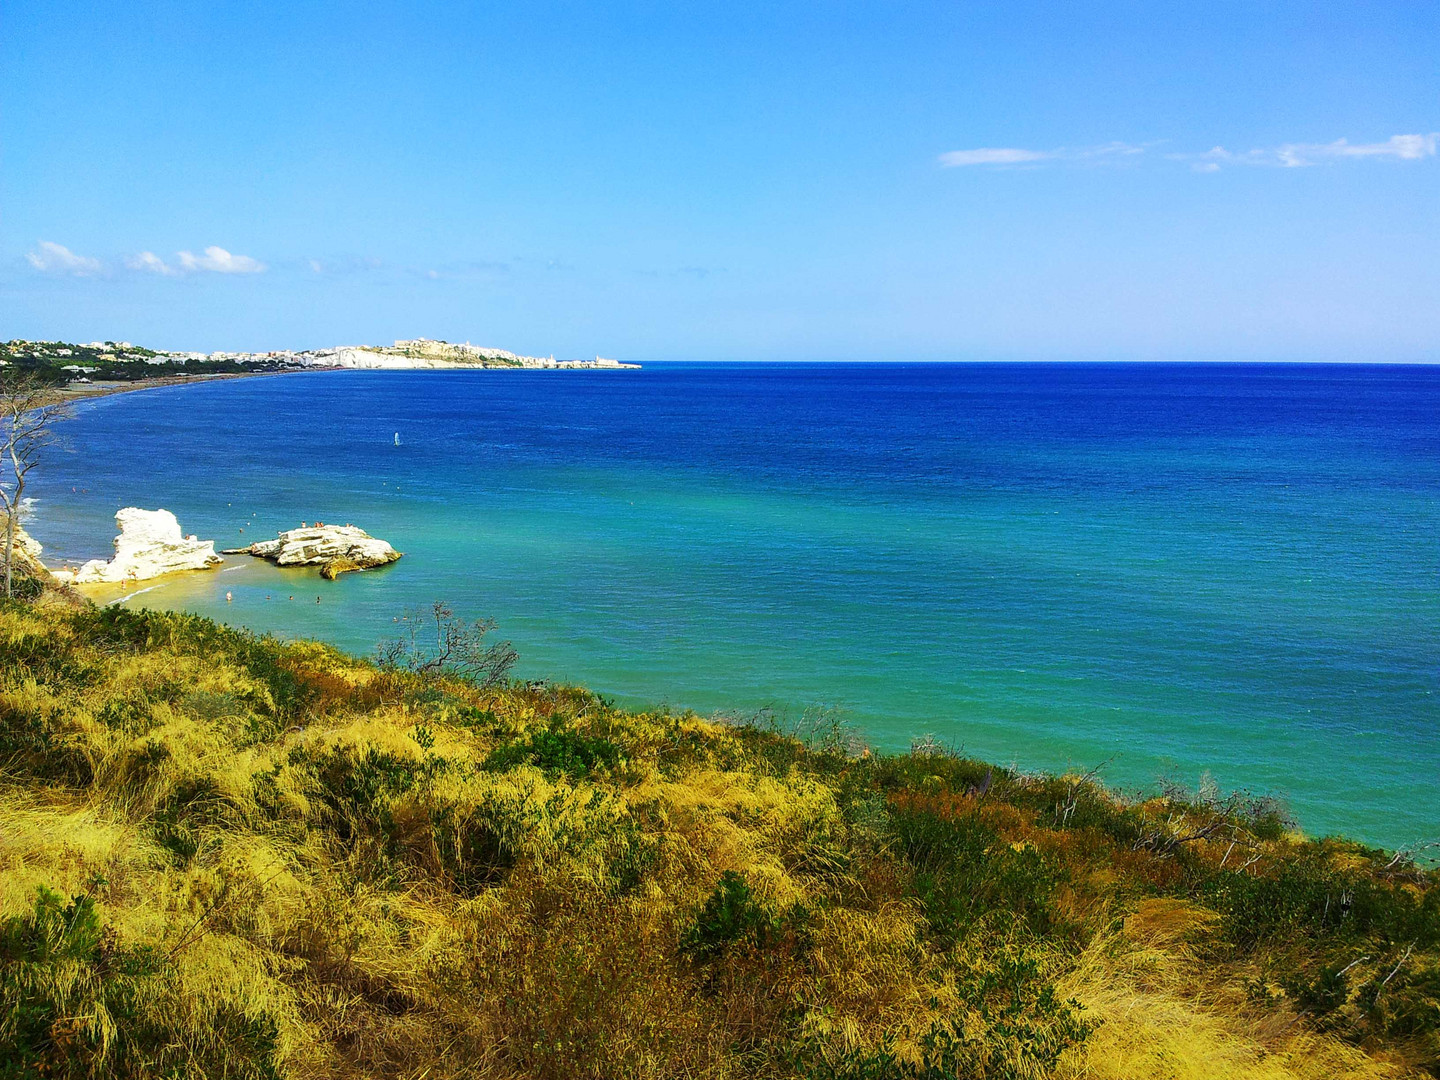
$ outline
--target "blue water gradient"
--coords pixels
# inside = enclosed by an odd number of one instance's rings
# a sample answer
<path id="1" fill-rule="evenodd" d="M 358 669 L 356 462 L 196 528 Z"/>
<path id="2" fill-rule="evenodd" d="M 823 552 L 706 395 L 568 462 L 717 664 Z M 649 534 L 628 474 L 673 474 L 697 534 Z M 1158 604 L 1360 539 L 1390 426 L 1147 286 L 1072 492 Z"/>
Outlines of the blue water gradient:
<path id="1" fill-rule="evenodd" d="M 649 365 L 641 372 L 363 372 L 291 374 L 121 395 L 85 404 L 66 431 L 72 450 L 46 462 L 34 531 L 53 561 L 105 555 L 119 506 L 168 507 L 189 530 L 228 548 L 316 519 L 359 524 L 407 553 L 393 568 L 331 582 L 239 558 L 222 572 L 174 579 L 128 602 L 183 607 L 279 634 L 318 636 L 367 653 L 407 607 L 445 597 L 466 614 L 494 616 L 521 652 L 524 673 L 581 682 L 622 700 L 720 710 L 836 708 L 876 746 L 900 749 L 927 732 L 987 758 L 1031 768 L 1105 765 L 1111 783 L 1143 787 L 1163 775 L 1195 786 L 1206 769 L 1221 786 L 1284 794 L 1310 833 L 1340 832 L 1393 845 L 1440 833 L 1440 670 L 1440 368 L 1330 365 Z"/>

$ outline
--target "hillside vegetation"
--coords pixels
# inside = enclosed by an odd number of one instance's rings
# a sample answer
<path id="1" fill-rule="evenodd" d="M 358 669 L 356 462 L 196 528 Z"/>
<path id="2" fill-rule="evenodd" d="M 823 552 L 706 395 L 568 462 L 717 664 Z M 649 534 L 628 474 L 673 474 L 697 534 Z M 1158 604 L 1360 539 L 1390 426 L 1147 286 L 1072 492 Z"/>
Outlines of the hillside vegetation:
<path id="1" fill-rule="evenodd" d="M 284 644 L 183 615 L 12 604 L 0 611 L 0 1077 L 810 1077 L 828 1080 L 1072 1077 L 1372 1077 L 1440 1075 L 1440 877 L 1402 857 L 1344 842 L 1300 839 L 1265 800 L 1169 797 L 1128 803 L 1089 778 L 1022 775 L 922 745 L 909 755 L 870 755 L 839 731 L 792 734 L 672 712 L 625 713 L 581 688 L 499 685 L 375 666 L 314 643 Z"/>
<path id="2" fill-rule="evenodd" d="M 125 342 L 99 342 L 87 344 L 20 340 L 0 342 L 0 365 L 13 372 L 26 375 L 48 385 L 62 387 L 77 381 L 135 382 L 166 377 L 286 371 L 294 365 L 283 357 L 264 354 L 239 354 L 232 356 L 206 356 L 155 351 Z"/>

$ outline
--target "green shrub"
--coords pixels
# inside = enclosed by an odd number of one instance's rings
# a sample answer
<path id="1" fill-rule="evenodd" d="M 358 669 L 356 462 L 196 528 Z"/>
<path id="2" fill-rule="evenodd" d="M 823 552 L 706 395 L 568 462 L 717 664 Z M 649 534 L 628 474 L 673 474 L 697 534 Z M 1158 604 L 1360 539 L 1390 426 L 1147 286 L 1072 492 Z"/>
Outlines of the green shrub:
<path id="1" fill-rule="evenodd" d="M 1324 966 L 1314 979 L 1292 976 L 1284 980 L 1284 988 L 1299 1011 L 1315 1016 L 1323 1016 L 1333 1012 L 1345 1004 L 1348 998 L 1348 981 L 1343 967 L 1338 964 Z"/>
<path id="2" fill-rule="evenodd" d="M 733 870 L 723 872 L 715 888 L 698 914 L 694 923 L 682 936 L 679 946 L 682 955 L 697 961 L 715 959 L 735 943 L 746 941 L 762 946 L 775 929 L 775 920 L 756 900 L 744 878 Z"/>
<path id="3" fill-rule="evenodd" d="M 1440 890 L 1428 889 L 1422 898 L 1349 869 L 1336 870 L 1322 857 L 1297 855 L 1269 874 L 1252 874 L 1236 870 L 1210 873 L 1197 885 L 1197 899 L 1223 914 L 1227 939 L 1244 950 L 1262 943 L 1297 936 L 1342 940 L 1372 939 L 1380 943 L 1411 942 L 1428 949 L 1440 943 Z"/>
<path id="4" fill-rule="evenodd" d="M 958 941 L 979 919 L 999 912 L 1021 921 L 1037 934 L 1050 930 L 1052 919 L 1049 901 L 1057 881 L 1038 851 L 1028 845 L 1015 850 L 973 812 L 947 817 L 929 809 L 906 806 L 892 812 L 891 822 L 902 853 L 915 871 L 913 889 L 932 931 L 944 942 Z"/>
<path id="5" fill-rule="evenodd" d="M 502 772 L 523 764 L 533 765 L 550 774 L 564 774 L 576 779 L 586 778 L 595 769 L 614 770 L 624 759 L 621 748 L 608 739 L 588 736 L 577 731 L 556 726 L 548 730 L 535 731 L 521 740 L 498 747 L 489 754 L 483 766 L 488 771 Z"/>

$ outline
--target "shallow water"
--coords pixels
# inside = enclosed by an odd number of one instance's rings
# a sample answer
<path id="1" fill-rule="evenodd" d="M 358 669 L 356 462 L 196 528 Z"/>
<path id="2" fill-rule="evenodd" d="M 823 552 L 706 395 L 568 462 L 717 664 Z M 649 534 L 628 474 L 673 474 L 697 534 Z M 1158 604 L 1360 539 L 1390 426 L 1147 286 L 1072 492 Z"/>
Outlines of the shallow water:
<path id="1" fill-rule="evenodd" d="M 624 701 L 724 710 L 835 708 L 877 746 L 896 749 L 927 733 L 983 757 L 1026 767 L 1104 766 L 1109 782 L 1140 787 L 1164 776 L 1195 786 L 1207 769 L 1220 786 L 1284 794 L 1308 832 L 1340 832 L 1392 845 L 1439 833 L 1440 551 L 1440 369 L 1425 367 L 1156 365 L 654 365 L 640 372 L 308 373 L 148 391 L 87 402 L 65 430 L 73 451 L 47 460 L 33 530 L 54 562 L 107 555 L 114 511 L 125 504 L 173 509 L 185 530 L 233 547 L 315 519 L 360 525 L 407 553 L 395 567 L 332 582 L 238 557 L 223 572 L 174 578 L 126 603 L 186 608 L 279 634 L 315 636 L 367 653 L 406 608 L 443 597 L 465 614 L 494 616 L 522 654 L 522 673 L 583 683 Z"/>

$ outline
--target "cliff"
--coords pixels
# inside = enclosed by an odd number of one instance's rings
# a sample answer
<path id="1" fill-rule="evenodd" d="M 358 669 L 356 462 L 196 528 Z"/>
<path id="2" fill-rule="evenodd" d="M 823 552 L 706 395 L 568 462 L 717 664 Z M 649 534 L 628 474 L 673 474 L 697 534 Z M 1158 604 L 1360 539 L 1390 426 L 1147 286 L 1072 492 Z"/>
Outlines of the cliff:
<path id="1" fill-rule="evenodd" d="M 552 357 L 523 356 L 499 349 L 424 339 L 396 340 L 393 346 L 347 346 L 295 354 L 298 363 L 309 365 L 377 369 L 516 368 L 545 369 L 635 369 L 641 366 L 597 357 L 592 361 L 557 361 Z"/>

